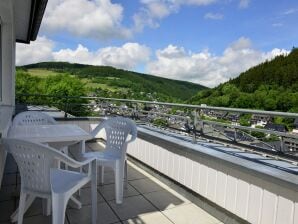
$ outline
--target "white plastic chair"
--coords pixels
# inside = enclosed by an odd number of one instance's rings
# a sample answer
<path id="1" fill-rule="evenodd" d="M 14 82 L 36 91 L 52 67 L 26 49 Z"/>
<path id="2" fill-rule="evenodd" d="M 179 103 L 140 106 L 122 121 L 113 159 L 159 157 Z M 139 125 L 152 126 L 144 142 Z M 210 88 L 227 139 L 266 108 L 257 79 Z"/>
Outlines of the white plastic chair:
<path id="1" fill-rule="evenodd" d="M 83 151 L 83 157 L 88 158 L 97 158 L 97 165 L 102 167 L 101 178 L 102 184 L 104 180 L 104 166 L 110 167 L 114 170 L 115 178 L 115 185 L 116 203 L 121 204 L 123 200 L 123 186 L 124 170 L 125 172 L 125 178 L 127 183 L 127 170 L 126 157 L 127 145 L 131 142 L 135 140 L 137 136 L 137 129 L 135 123 L 131 120 L 127 118 L 119 117 L 115 117 L 101 122 L 90 134 L 95 138 L 99 132 L 103 129 L 105 130 L 106 140 L 105 150 L 102 152 L 87 152 L 87 153 Z M 129 134 L 131 137 L 127 138 Z"/>
<path id="2" fill-rule="evenodd" d="M 23 215 L 33 201 L 35 197 L 40 197 L 52 201 L 52 224 L 63 224 L 65 219 L 65 212 L 68 201 L 75 192 L 90 181 L 91 181 L 92 201 L 92 223 L 95 224 L 97 219 L 96 170 L 97 168 L 95 159 L 89 159 L 82 162 L 75 161 L 66 155 L 48 146 L 18 139 L 3 139 L 3 142 L 8 152 L 11 153 L 16 161 L 20 171 L 21 181 L 21 189 L 18 213 L 18 224 L 21 224 L 23 220 Z M 89 166 L 88 174 L 54 168 L 61 161 L 71 167 L 78 168 L 88 164 Z"/>
<path id="3" fill-rule="evenodd" d="M 35 111 L 25 111 L 27 112 L 22 112 L 16 115 L 14 119 L 12 124 L 13 126 L 18 125 L 44 125 L 53 124 L 57 124 L 57 122 L 50 116 L 44 113 Z"/>

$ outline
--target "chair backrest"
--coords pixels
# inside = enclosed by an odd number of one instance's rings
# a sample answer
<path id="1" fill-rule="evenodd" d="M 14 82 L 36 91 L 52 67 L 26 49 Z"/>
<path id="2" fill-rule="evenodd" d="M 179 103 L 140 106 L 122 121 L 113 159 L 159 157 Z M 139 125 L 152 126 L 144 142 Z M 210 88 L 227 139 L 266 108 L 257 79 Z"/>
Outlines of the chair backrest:
<path id="1" fill-rule="evenodd" d="M 124 153 L 126 152 L 127 144 L 135 140 L 137 136 L 137 128 L 134 122 L 131 120 L 127 118 L 121 117 L 114 117 L 107 120 L 102 121 L 92 132 L 91 134 L 92 136 L 96 136 L 98 132 L 102 129 L 106 130 L 105 131 L 106 137 L 106 149 L 110 149 L 106 152 L 108 153 L 113 153 L 111 154 L 123 152 Z M 128 135 L 132 135 L 130 139 L 128 139 Z"/>
<path id="2" fill-rule="evenodd" d="M 25 111 L 27 112 L 23 112 L 16 115 L 14 119 L 12 124 L 13 126 L 18 125 L 42 125 L 53 124 L 57 124 L 57 122 L 50 116 L 44 113 L 35 111 Z"/>
<path id="3" fill-rule="evenodd" d="M 20 172 L 21 180 L 21 188 L 27 191 L 33 192 L 41 194 L 48 194 L 51 192 L 50 173 L 50 169 L 56 166 L 58 160 L 65 162 L 71 161 L 73 160 L 62 153 L 52 148 L 45 145 L 40 144 L 18 139 L 12 139 L 4 138 L 3 143 L 7 151 L 12 154 L 18 166 Z"/>

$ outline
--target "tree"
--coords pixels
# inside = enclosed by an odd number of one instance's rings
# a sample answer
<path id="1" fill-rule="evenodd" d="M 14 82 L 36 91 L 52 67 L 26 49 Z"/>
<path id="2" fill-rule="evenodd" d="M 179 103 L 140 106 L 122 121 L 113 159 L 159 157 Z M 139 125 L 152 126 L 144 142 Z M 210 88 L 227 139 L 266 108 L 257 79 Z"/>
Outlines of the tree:
<path id="1" fill-rule="evenodd" d="M 87 91 L 85 85 L 77 78 L 73 77 L 69 75 L 56 75 L 54 76 L 50 76 L 46 78 L 45 83 L 46 95 L 53 96 L 50 100 L 50 104 L 55 105 L 62 109 L 66 112 L 70 113 L 74 115 L 84 115 L 88 114 L 88 108 L 82 105 L 89 102 L 85 99 L 77 98 L 80 96 L 86 96 Z"/>

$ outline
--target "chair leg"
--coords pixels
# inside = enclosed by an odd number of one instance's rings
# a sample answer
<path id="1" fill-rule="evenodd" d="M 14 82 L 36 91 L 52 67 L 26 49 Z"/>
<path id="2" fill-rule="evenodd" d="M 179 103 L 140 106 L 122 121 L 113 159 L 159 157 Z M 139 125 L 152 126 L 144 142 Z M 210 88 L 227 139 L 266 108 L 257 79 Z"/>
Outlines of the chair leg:
<path id="1" fill-rule="evenodd" d="M 121 204 L 123 200 L 123 179 L 124 173 L 123 166 L 120 166 L 120 162 L 118 161 L 116 162 L 115 171 L 115 188 L 116 200 L 116 204 Z"/>
<path id="2" fill-rule="evenodd" d="M 18 224 L 22 224 L 23 220 L 24 213 L 25 209 L 26 198 L 27 194 L 21 192 L 19 204 L 18 217 Z"/>
<path id="3" fill-rule="evenodd" d="M 100 184 L 103 185 L 104 183 L 104 166 L 100 166 Z"/>
<path id="4" fill-rule="evenodd" d="M 78 191 L 78 196 L 81 196 L 81 187 Z M 83 167 L 80 167 L 80 173 L 83 173 Z"/>
<path id="5" fill-rule="evenodd" d="M 66 208 L 68 200 L 68 198 L 64 195 L 52 194 L 52 212 L 53 210 L 52 217 L 52 224 L 63 224 L 65 221 L 65 216 Z"/>
<path id="6" fill-rule="evenodd" d="M 92 224 L 96 224 L 97 220 L 97 166 L 96 161 L 94 161 L 92 162 L 91 171 L 91 191 L 92 213 L 91 215 L 92 219 Z"/>
<path id="7" fill-rule="evenodd" d="M 125 160 L 125 169 L 124 167 L 125 172 L 124 176 L 125 180 L 125 185 L 124 186 L 126 190 L 128 186 L 128 171 L 127 160 Z"/>
<path id="8" fill-rule="evenodd" d="M 28 195 L 27 199 L 26 199 L 24 211 L 23 213 L 25 213 L 28 209 L 35 199 L 35 196 L 29 195 Z M 18 218 L 19 211 L 19 207 L 11 216 L 11 221 L 12 223 L 17 222 Z"/>

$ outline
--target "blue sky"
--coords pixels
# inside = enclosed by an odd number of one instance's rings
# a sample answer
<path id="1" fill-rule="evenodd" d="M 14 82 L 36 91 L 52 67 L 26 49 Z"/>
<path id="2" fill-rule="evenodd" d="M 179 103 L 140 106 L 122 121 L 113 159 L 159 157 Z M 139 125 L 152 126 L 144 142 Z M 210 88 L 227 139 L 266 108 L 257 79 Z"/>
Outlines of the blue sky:
<path id="1" fill-rule="evenodd" d="M 38 39 L 29 45 L 17 45 L 17 65 L 46 61 L 63 61 L 99 65 L 109 65 L 120 68 L 157 75 L 164 77 L 194 82 L 213 87 L 234 77 L 252 66 L 271 59 L 277 55 L 289 53 L 293 46 L 297 46 L 298 31 L 295 27 L 298 20 L 298 2 L 294 0 L 286 0 L 282 1 L 270 0 L 159 0 L 50 0 L 48 4 L 39 35 Z"/>

